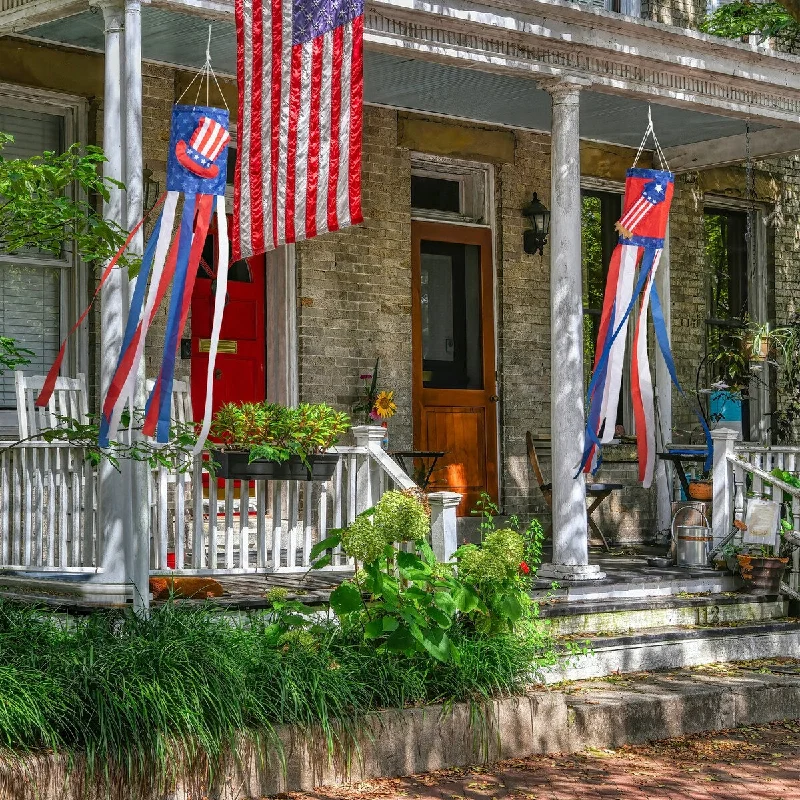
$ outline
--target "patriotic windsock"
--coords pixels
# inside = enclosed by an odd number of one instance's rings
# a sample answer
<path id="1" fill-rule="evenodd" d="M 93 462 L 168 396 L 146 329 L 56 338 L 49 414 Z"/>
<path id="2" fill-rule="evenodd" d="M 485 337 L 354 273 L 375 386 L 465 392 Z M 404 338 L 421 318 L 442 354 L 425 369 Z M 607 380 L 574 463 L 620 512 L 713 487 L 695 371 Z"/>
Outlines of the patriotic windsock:
<path id="1" fill-rule="evenodd" d="M 651 485 L 655 461 L 655 416 L 653 391 L 648 352 L 648 310 L 652 308 L 652 318 L 657 342 L 674 384 L 682 395 L 671 353 L 664 319 L 655 286 L 655 278 L 663 248 L 674 185 L 673 173 L 663 170 L 632 168 L 627 173 L 622 216 L 615 226 L 620 236 L 610 262 L 597 340 L 594 368 L 588 391 L 588 410 L 585 448 L 581 468 L 584 472 L 596 471 L 600 463 L 600 447 L 613 439 L 625 356 L 628 324 L 637 300 L 639 308 L 634 321 L 634 333 L 631 357 L 631 385 L 639 464 L 639 479 L 645 488 Z M 708 447 L 706 469 L 710 469 L 711 449 L 710 433 L 702 416 L 698 415 L 706 436 Z"/>
<path id="2" fill-rule="evenodd" d="M 145 248 L 131 303 L 117 365 L 102 406 L 99 443 L 104 447 L 108 446 L 111 434 L 117 431 L 126 405 L 133 407 L 132 399 L 147 334 L 168 292 L 170 296 L 163 356 L 153 389 L 147 401 L 143 432 L 161 443 L 168 442 L 175 365 L 182 332 L 186 324 L 198 266 L 212 218 L 216 214 L 218 257 L 215 303 L 208 363 L 206 405 L 196 452 L 201 450 L 210 426 L 214 368 L 227 287 L 228 255 L 227 222 L 225 207 L 227 152 L 230 136 L 228 130 L 228 111 L 209 107 L 174 105 L 167 168 L 167 190 L 155 206 L 161 210 Z M 46 405 L 53 391 L 64 353 L 63 345 L 37 400 L 37 405 Z M 142 223 L 140 222 L 103 273 L 95 298 Z M 183 209 L 176 229 L 175 222 L 180 201 Z M 88 312 L 88 307 L 75 326 L 82 323 Z"/>

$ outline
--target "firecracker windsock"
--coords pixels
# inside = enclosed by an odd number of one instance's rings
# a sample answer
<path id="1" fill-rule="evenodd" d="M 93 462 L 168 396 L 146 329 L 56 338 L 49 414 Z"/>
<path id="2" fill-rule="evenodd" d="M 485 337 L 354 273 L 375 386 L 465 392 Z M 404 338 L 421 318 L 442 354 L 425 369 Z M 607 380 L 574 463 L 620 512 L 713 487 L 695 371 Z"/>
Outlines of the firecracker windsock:
<path id="1" fill-rule="evenodd" d="M 99 442 L 104 448 L 109 445 L 110 435 L 118 430 L 125 406 L 132 403 L 139 365 L 143 357 L 146 336 L 168 291 L 170 296 L 163 353 L 157 377 L 147 401 L 143 432 L 163 444 L 169 440 L 172 392 L 176 360 L 182 332 L 187 322 L 196 275 L 212 216 L 216 213 L 217 249 L 216 292 L 209 353 L 204 414 L 195 452 L 200 452 L 210 429 L 214 368 L 226 296 L 229 255 L 225 201 L 227 150 L 230 141 L 228 111 L 204 106 L 175 105 L 172 112 L 171 131 L 167 165 L 167 189 L 150 212 L 161 209 L 145 247 L 131 302 L 116 370 L 102 404 Z M 46 405 L 54 389 L 65 349 L 65 341 L 37 400 L 37 405 Z M 125 244 L 110 261 L 103 273 L 93 300 L 97 296 L 135 234 L 143 224 L 144 219 L 134 227 Z M 71 333 L 84 321 L 91 307 L 90 303 Z M 182 199 L 180 222 L 174 232 L 177 210 Z"/>
<path id="2" fill-rule="evenodd" d="M 587 395 L 588 409 L 585 449 L 580 471 L 595 472 L 601 463 L 600 452 L 602 444 L 610 442 L 614 436 L 627 339 L 627 329 L 638 298 L 639 306 L 636 316 L 631 357 L 631 387 L 639 465 L 639 479 L 644 487 L 651 486 L 656 456 L 654 399 L 648 352 L 648 310 L 652 309 L 653 326 L 658 346 L 674 384 L 682 395 L 671 351 L 663 313 L 655 285 L 655 278 L 663 249 L 674 186 L 673 174 L 665 170 L 633 168 L 627 171 L 622 216 L 615 226 L 620 235 L 610 262 L 596 346 L 594 368 Z M 706 436 L 708 449 L 706 469 L 710 468 L 711 448 L 710 434 L 704 419 L 698 415 Z"/>

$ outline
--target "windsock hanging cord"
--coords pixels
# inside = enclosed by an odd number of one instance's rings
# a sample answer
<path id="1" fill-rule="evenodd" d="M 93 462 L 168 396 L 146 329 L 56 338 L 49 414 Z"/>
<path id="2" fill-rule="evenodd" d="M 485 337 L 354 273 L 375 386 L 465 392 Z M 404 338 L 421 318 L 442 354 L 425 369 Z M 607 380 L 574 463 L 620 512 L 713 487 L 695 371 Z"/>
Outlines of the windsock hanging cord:
<path id="1" fill-rule="evenodd" d="M 102 404 L 99 443 L 105 448 L 118 429 L 126 404 L 132 409 L 138 366 L 143 358 L 146 336 L 169 290 L 170 295 L 164 346 L 157 377 L 146 404 L 143 432 L 163 444 L 169 440 L 171 400 L 177 354 L 188 317 L 195 278 L 212 217 L 216 214 L 217 267 L 216 288 L 208 365 L 205 414 L 194 452 L 200 452 L 210 427 L 214 368 L 226 295 L 229 253 L 225 207 L 225 195 L 230 113 L 210 61 L 211 29 L 210 25 L 205 62 L 173 107 L 167 166 L 167 190 L 151 211 L 160 208 L 152 233 L 146 244 L 127 319 L 117 366 Z M 46 405 L 53 391 L 63 356 L 65 341 L 37 400 L 37 405 Z M 134 228 L 125 244 L 110 261 L 101 278 L 94 300 L 142 223 L 142 219 Z M 210 107 L 209 100 L 212 80 L 226 109 Z M 193 105 L 183 105 L 181 101 L 196 81 L 198 86 Z M 198 105 L 204 82 L 206 88 L 204 105 Z M 83 322 L 91 306 L 91 302 L 71 333 Z M 182 210 L 178 218 L 178 208 L 182 201 Z"/>
<path id="2" fill-rule="evenodd" d="M 601 462 L 601 447 L 613 439 L 626 352 L 627 329 L 638 300 L 639 306 L 635 319 L 630 365 L 632 402 L 634 414 L 639 465 L 639 479 L 644 487 L 651 486 L 655 462 L 655 422 L 654 393 L 648 354 L 648 310 L 652 309 L 652 322 L 657 344 L 672 380 L 681 395 L 685 397 L 678 381 L 663 312 L 654 282 L 664 246 L 669 212 L 674 190 L 674 178 L 655 134 L 649 107 L 648 125 L 632 166 L 627 172 L 622 214 L 615 227 L 620 236 L 610 261 L 596 346 L 594 367 L 587 393 L 588 411 L 584 454 L 578 472 L 596 472 Z M 638 168 L 638 161 L 651 135 L 662 169 Z M 711 455 L 710 433 L 704 419 L 698 414 L 708 447 L 706 469 L 710 469 Z"/>

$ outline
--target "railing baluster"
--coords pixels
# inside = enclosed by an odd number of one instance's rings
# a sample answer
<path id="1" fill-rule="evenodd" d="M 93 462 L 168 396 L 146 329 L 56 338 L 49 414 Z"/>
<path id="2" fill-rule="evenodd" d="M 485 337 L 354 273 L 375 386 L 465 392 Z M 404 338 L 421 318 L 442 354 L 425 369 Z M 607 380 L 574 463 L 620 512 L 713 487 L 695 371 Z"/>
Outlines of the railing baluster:
<path id="1" fill-rule="evenodd" d="M 168 475 L 165 466 L 159 466 L 157 470 L 157 492 L 158 502 L 157 511 L 158 515 L 157 542 L 155 549 L 155 559 L 154 568 L 158 570 L 165 570 L 167 566 L 168 524 Z"/>
<path id="2" fill-rule="evenodd" d="M 744 489 L 745 483 L 745 469 L 739 464 L 734 462 L 733 469 L 735 489 L 734 502 L 734 519 L 740 521 L 744 520 L 745 512 L 745 504 L 744 506 L 745 493 Z"/>
<path id="3" fill-rule="evenodd" d="M 80 467 L 78 455 L 78 451 L 71 450 L 69 455 L 71 484 L 71 496 L 70 505 L 72 546 L 71 551 L 72 567 L 83 567 L 84 565 L 81 559 L 80 548 L 82 536 L 81 531 L 81 510 L 82 506 L 81 493 Z"/>
<path id="4" fill-rule="evenodd" d="M 31 460 L 33 456 L 31 449 L 26 447 L 21 450 L 22 479 L 24 494 L 23 500 L 24 504 L 24 519 L 23 542 L 22 559 L 21 563 L 25 566 L 31 566 L 32 544 L 33 516 L 33 487 L 31 479 L 32 468 L 31 464 Z"/>
<path id="5" fill-rule="evenodd" d="M 57 503 L 56 480 L 56 466 L 58 458 L 58 449 L 53 447 L 52 451 L 49 447 L 45 452 L 45 467 L 47 471 L 47 489 L 48 495 L 47 514 L 48 536 L 48 549 L 47 564 L 50 568 L 55 566 L 56 552 L 56 513 Z"/>
<path id="6" fill-rule="evenodd" d="M 296 558 L 298 537 L 299 515 L 299 485 L 298 481 L 290 481 L 288 485 L 288 530 L 287 553 L 287 569 L 293 569 L 296 565 Z"/>
<path id="7" fill-rule="evenodd" d="M 44 538 L 45 530 L 44 463 L 45 448 L 36 448 L 34 452 L 35 476 L 35 488 L 34 509 L 35 513 L 34 528 L 35 546 L 33 559 L 36 566 L 45 566 L 45 542 Z"/>
<path id="8" fill-rule="evenodd" d="M 347 473 L 348 485 L 348 498 L 346 524 L 351 524 L 355 518 L 356 514 L 357 482 L 358 467 L 357 460 L 358 456 L 354 453 L 349 456 Z"/>
<path id="9" fill-rule="evenodd" d="M 184 565 L 185 554 L 184 549 L 186 530 L 185 504 L 187 481 L 185 472 L 179 469 L 175 478 L 175 514 L 174 537 L 174 559 L 175 569 L 182 569 Z"/>
<path id="10" fill-rule="evenodd" d="M 266 523 L 266 506 L 267 484 L 263 479 L 256 482 L 256 514 L 257 516 L 256 525 L 257 558 L 256 562 L 257 568 L 262 569 L 267 567 Z"/>
<path id="11" fill-rule="evenodd" d="M 318 515 L 317 531 L 318 535 L 318 542 L 328 537 L 328 527 L 327 523 L 328 515 L 328 492 L 329 482 L 322 482 L 319 486 Z"/>
<path id="12" fill-rule="evenodd" d="M 100 535 L 96 525 L 95 506 L 95 468 L 90 461 L 84 460 L 85 467 L 84 472 L 85 487 L 84 492 L 84 562 L 86 567 L 100 567 Z"/>
<path id="13" fill-rule="evenodd" d="M 225 501 L 224 505 L 225 513 L 225 569 L 233 569 L 233 513 L 234 505 L 235 485 L 234 481 L 230 479 L 226 479 L 224 484 L 225 488 Z"/>
<path id="14" fill-rule="evenodd" d="M 202 569 L 206 564 L 205 529 L 203 514 L 203 461 L 202 454 L 195 456 L 190 486 L 193 502 L 192 539 L 192 567 L 196 569 Z M 209 485 L 215 481 L 209 476 Z M 208 561 L 210 567 L 210 555 Z"/>
<path id="15" fill-rule="evenodd" d="M 273 570 L 278 571 L 281 567 L 282 527 L 282 497 L 283 481 L 272 481 L 273 494 L 272 515 L 272 554 Z"/>
<path id="16" fill-rule="evenodd" d="M 209 476 L 209 537 L 208 568 L 215 570 L 218 568 L 218 480 L 214 474 Z"/>
<path id="17" fill-rule="evenodd" d="M 239 564 L 240 568 L 245 570 L 249 569 L 249 540 L 250 536 L 249 521 L 249 481 L 243 480 L 240 485 L 240 499 L 239 554 Z"/>
<path id="18" fill-rule="evenodd" d="M 312 539 L 313 535 L 312 526 L 313 490 L 314 483 L 311 481 L 304 482 L 303 499 L 303 532 L 302 555 L 301 566 L 307 569 L 310 564 L 310 553 L 312 546 Z"/>
<path id="19" fill-rule="evenodd" d="M 13 533 L 13 519 L 10 498 L 10 472 L 11 456 L 7 450 L 0 453 L 0 564 L 7 565 L 11 563 L 11 541 L 10 537 Z"/>
<path id="20" fill-rule="evenodd" d="M 64 567 L 68 565 L 69 544 L 68 515 L 68 448 L 58 448 L 58 466 L 57 473 L 59 525 L 59 566 Z"/>
<path id="21" fill-rule="evenodd" d="M 761 478 L 754 475 L 752 483 L 752 490 L 753 494 L 760 498 L 763 497 L 763 482 Z M 762 457 L 760 453 L 754 453 L 751 460 L 752 465 L 760 469 L 762 468 Z"/>

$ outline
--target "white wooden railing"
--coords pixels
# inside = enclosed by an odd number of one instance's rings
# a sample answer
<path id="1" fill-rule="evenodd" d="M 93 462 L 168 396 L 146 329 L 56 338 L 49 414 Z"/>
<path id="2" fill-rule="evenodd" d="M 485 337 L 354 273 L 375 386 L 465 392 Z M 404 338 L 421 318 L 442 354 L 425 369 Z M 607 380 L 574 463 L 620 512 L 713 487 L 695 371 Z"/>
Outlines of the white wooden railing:
<path id="1" fill-rule="evenodd" d="M 783 532 L 783 536 L 794 545 L 786 584 L 793 594 L 800 591 L 800 489 L 785 482 L 770 474 L 776 468 L 800 478 L 800 446 L 763 446 L 744 442 L 736 443 L 734 433 L 723 430 L 711 432 L 714 440 L 714 491 L 713 524 L 715 545 L 720 542 L 733 530 L 733 520 L 745 521 L 747 511 L 747 503 L 750 498 L 766 499 L 789 505 L 793 530 Z"/>
<path id="2" fill-rule="evenodd" d="M 209 475 L 205 462 L 198 458 L 185 473 L 160 468 L 151 473 L 149 490 L 151 519 L 150 568 L 153 573 L 226 574 L 305 571 L 309 566 L 311 548 L 332 529 L 348 525 L 358 513 L 374 505 L 386 490 L 414 488 L 415 484 L 380 446 L 383 429 L 366 426 L 354 429 L 357 445 L 333 448 L 341 456 L 334 475 L 329 481 L 221 481 Z M 27 571 L 99 571 L 102 564 L 102 535 L 98 529 L 96 475 L 81 449 L 62 444 L 27 443 L 0 452 L 0 568 Z M 455 510 L 461 495 L 440 491 L 429 496 L 432 512 L 432 543 L 439 556 L 447 559 L 456 547 Z M 335 552 L 328 570 L 352 569 L 352 565 L 343 552 Z"/>

